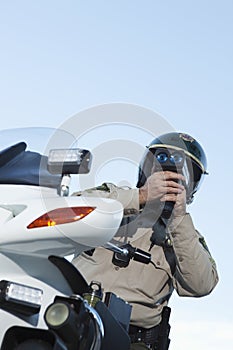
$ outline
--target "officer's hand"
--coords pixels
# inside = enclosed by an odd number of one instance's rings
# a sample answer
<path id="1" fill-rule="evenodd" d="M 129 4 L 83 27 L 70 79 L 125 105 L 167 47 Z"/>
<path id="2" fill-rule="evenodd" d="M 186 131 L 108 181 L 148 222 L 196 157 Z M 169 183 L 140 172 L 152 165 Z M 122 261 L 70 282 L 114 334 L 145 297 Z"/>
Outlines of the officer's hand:
<path id="1" fill-rule="evenodd" d="M 183 185 L 176 181 L 185 181 L 185 177 L 181 174 L 169 171 L 165 171 L 163 172 L 156 172 L 151 175 L 147 180 L 145 184 L 139 190 L 139 199 L 140 205 L 144 205 L 148 201 L 152 201 L 158 199 L 162 202 L 169 201 L 175 201 L 174 211 L 173 215 L 183 215 L 186 210 L 186 198 L 185 189 Z"/>
<path id="2" fill-rule="evenodd" d="M 160 200 L 161 200 L 161 202 L 169 201 L 173 201 L 175 204 L 172 213 L 172 218 L 173 218 L 185 215 L 186 211 L 186 192 L 185 187 L 180 193 L 176 194 L 167 194 L 163 196 Z"/>

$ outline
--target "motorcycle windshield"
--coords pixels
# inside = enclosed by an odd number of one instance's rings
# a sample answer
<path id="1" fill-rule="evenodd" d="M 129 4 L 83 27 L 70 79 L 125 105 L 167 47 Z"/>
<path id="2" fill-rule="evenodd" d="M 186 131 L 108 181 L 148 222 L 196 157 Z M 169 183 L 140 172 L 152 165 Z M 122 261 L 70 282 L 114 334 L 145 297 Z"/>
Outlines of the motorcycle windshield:
<path id="1" fill-rule="evenodd" d="M 47 166 L 48 155 L 50 150 L 53 149 L 75 148 L 75 137 L 66 131 L 58 129 L 34 127 L 32 128 L 20 128 L 1 130 L 0 133 L 0 184 L 17 184 L 41 186 L 55 188 L 59 185 L 61 176 L 56 174 L 49 173 Z"/>

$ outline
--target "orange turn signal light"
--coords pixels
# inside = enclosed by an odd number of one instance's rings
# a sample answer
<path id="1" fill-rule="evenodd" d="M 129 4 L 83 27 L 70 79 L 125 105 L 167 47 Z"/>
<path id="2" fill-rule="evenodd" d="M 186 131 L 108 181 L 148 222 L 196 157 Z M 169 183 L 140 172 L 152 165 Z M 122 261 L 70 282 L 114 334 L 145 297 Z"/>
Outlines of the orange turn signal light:
<path id="1" fill-rule="evenodd" d="M 36 219 L 26 227 L 29 229 L 42 227 L 49 226 L 53 226 L 62 224 L 71 223 L 82 219 L 96 209 L 96 207 L 84 206 L 80 206 L 82 207 L 74 207 L 58 208 L 50 211 L 44 214 Z"/>

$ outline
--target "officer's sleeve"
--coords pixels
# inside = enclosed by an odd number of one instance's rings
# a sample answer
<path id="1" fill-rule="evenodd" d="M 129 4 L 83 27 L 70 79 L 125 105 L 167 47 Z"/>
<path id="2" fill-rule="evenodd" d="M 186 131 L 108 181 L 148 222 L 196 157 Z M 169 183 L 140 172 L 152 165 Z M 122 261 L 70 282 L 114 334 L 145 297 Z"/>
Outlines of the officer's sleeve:
<path id="1" fill-rule="evenodd" d="M 128 187 L 119 187 L 111 183 L 103 183 L 102 185 L 82 191 L 76 192 L 71 195 L 76 196 L 83 196 L 92 197 L 109 198 L 114 199 L 120 202 L 126 210 L 132 210 L 130 209 L 137 211 L 139 210 L 139 195 L 137 187 L 133 189 Z"/>
<path id="2" fill-rule="evenodd" d="M 207 295 L 211 292 L 218 282 L 218 275 L 215 262 L 212 257 L 208 249 L 204 239 L 195 229 L 190 215 L 186 214 L 184 217 L 175 219 L 169 226 L 169 231 L 176 259 L 176 270 L 173 279 L 174 288 L 180 296 L 195 296 L 197 297 Z"/>

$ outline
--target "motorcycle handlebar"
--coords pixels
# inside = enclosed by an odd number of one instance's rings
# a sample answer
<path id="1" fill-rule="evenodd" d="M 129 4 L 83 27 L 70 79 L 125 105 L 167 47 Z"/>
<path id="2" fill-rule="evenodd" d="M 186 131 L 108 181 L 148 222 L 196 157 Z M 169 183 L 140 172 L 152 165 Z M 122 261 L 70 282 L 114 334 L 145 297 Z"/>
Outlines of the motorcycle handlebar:
<path id="1" fill-rule="evenodd" d="M 121 247 L 119 247 L 109 242 L 104 245 L 105 248 L 110 250 L 114 252 L 113 263 L 117 265 L 117 266 L 124 267 L 128 266 L 130 259 L 146 264 L 149 264 L 151 261 L 151 254 L 138 248 L 133 247 L 129 243 Z"/>

